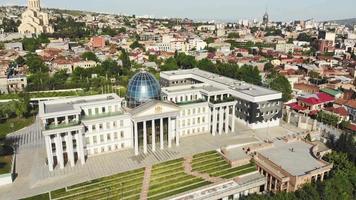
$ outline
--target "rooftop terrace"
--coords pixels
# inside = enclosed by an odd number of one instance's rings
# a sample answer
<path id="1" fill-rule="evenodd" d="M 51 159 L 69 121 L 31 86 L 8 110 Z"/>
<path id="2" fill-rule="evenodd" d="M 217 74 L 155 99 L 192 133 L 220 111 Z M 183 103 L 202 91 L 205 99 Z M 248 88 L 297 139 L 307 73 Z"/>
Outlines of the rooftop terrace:
<path id="1" fill-rule="evenodd" d="M 312 145 L 309 144 L 302 141 L 295 141 L 287 143 L 281 140 L 278 140 L 273 143 L 273 147 L 271 148 L 261 150 L 257 151 L 262 155 L 289 173 L 294 176 L 298 176 L 306 174 L 308 172 L 325 166 L 325 164 L 321 162 L 312 156 L 311 151 Z"/>

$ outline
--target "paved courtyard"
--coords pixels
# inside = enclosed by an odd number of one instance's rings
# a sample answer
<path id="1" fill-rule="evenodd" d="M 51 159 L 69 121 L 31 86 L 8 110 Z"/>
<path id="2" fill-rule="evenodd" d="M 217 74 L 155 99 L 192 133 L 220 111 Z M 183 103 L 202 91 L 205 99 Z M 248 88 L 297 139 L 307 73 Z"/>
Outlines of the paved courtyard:
<path id="1" fill-rule="evenodd" d="M 301 131 L 288 127 L 284 126 L 258 130 L 252 130 L 242 124 L 236 123 L 236 132 L 213 137 L 212 135 L 206 134 L 182 138 L 179 147 L 174 146 L 170 149 L 158 150 L 155 152 L 150 152 L 146 155 L 141 154 L 135 157 L 133 150 L 121 151 L 88 158 L 85 165 L 77 164 L 74 168 L 67 166 L 62 170 L 56 169 L 51 173 L 45 163 L 46 154 L 45 152 L 44 141 L 40 133 L 38 123 L 27 128 L 19 131 L 8 136 L 17 145 L 16 166 L 17 177 L 12 185 L 7 186 L 0 188 L 0 199 L 16 199 L 33 195 L 61 188 L 82 182 L 134 169 L 140 168 L 147 165 L 151 165 L 168 160 L 184 157 L 203 152 L 216 149 L 227 145 L 256 143 L 287 135 L 296 133 Z"/>

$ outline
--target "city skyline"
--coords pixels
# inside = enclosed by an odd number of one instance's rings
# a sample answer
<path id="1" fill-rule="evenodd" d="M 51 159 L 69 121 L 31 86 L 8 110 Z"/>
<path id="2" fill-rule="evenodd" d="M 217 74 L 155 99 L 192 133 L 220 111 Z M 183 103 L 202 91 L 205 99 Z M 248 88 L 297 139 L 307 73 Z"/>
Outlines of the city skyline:
<path id="1" fill-rule="evenodd" d="M 305 0 L 288 2 L 280 0 L 263 0 L 256 2 L 249 2 L 241 0 L 228 0 L 220 1 L 204 0 L 206 1 L 198 0 L 193 2 L 186 0 L 177 1 L 171 0 L 165 1 L 161 0 L 147 1 L 141 2 L 137 0 L 123 0 L 119 2 L 112 0 L 107 0 L 104 2 L 97 0 L 91 0 L 92 3 L 84 3 L 84 0 L 78 0 L 74 2 L 69 0 L 58 1 L 50 0 L 41 0 L 43 7 L 54 8 L 80 10 L 102 12 L 106 13 L 123 14 L 142 16 L 144 15 L 158 17 L 158 18 L 167 17 L 171 17 L 188 18 L 196 20 L 212 20 L 231 21 L 241 19 L 260 19 L 267 8 L 271 20 L 278 21 L 282 21 L 314 19 L 320 21 L 353 18 L 355 17 L 353 10 L 356 4 L 353 0 L 342 0 L 337 2 L 330 0 L 315 0 L 312 2 Z M 26 5 L 26 0 L 3 0 L 2 5 Z M 329 13 L 332 8 L 334 13 Z"/>

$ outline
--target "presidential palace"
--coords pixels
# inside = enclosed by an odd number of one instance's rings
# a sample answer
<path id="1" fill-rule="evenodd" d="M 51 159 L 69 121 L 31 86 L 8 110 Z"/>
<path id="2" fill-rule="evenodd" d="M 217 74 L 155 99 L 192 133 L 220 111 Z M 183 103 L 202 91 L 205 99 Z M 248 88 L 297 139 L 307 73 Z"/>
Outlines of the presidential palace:
<path id="1" fill-rule="evenodd" d="M 73 166 L 77 163 L 85 164 L 87 158 L 93 156 L 116 151 L 132 149 L 136 155 L 143 154 L 160 149 L 168 148 L 180 145 L 180 138 L 209 133 L 216 137 L 220 135 L 238 131 L 235 127 L 235 123 L 240 122 L 252 129 L 266 128 L 279 125 L 282 114 L 282 94 L 272 90 L 197 69 L 166 71 L 160 73 L 159 83 L 152 74 L 142 71 L 134 75 L 130 80 L 126 97 L 122 98 L 115 94 L 107 94 L 91 96 L 67 98 L 40 102 L 39 107 L 39 114 L 42 132 L 45 139 L 48 167 L 51 172 L 55 168 L 63 169 L 65 165 Z"/>

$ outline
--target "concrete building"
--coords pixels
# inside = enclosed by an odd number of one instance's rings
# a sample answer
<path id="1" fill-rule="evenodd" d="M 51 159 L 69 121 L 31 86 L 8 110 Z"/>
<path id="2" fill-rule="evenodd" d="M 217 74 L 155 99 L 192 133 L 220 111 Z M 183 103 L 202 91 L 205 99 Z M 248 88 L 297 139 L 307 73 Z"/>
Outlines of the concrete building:
<path id="1" fill-rule="evenodd" d="M 251 194 L 265 192 L 266 178 L 257 172 L 256 172 L 242 176 L 237 177 L 233 180 L 225 181 L 222 183 L 218 183 L 199 188 L 182 194 L 180 194 L 170 198 L 172 200 L 215 200 L 219 199 L 223 200 L 238 199 L 242 197 Z"/>
<path id="2" fill-rule="evenodd" d="M 23 14 L 22 12 L 22 22 L 18 28 L 19 33 L 24 34 L 30 34 L 53 33 L 54 31 L 53 27 L 49 24 L 49 18 L 47 13 L 43 12 L 41 12 L 40 1 L 41 0 L 28 0 L 28 4 L 27 9 Z"/>
<path id="3" fill-rule="evenodd" d="M 27 84 L 27 77 L 22 75 L 19 75 L 15 76 L 4 76 L 0 77 L 0 94 L 3 93 L 8 94 L 6 93 L 15 92 L 20 92 L 24 90 L 26 88 Z"/>
<path id="4" fill-rule="evenodd" d="M 184 137 L 206 133 L 210 133 L 215 137 L 235 131 L 235 120 L 244 121 L 250 128 L 261 128 L 278 126 L 281 116 L 281 93 L 224 77 L 197 69 L 184 70 L 161 72 L 161 89 L 157 80 L 150 73 L 143 71 L 138 73 L 130 80 L 126 100 L 114 94 L 100 95 L 56 100 L 45 102 L 40 102 L 39 113 L 42 125 L 42 133 L 45 137 L 46 142 L 48 166 L 51 171 L 57 166 L 63 169 L 67 162 L 72 166 L 77 162 L 84 164 L 87 157 L 127 149 L 134 149 L 135 155 L 147 154 L 149 150 L 153 152 L 157 149 L 170 148 L 174 145 L 179 146 L 181 137 Z"/>
<path id="5" fill-rule="evenodd" d="M 323 181 L 324 177 L 327 176 L 333 165 L 321 159 L 318 153 L 318 146 L 301 140 L 301 139 L 294 138 L 292 139 L 288 139 L 278 140 L 274 142 L 263 145 L 258 145 L 249 148 L 250 152 L 253 152 L 253 159 L 257 167 L 259 172 L 267 178 L 267 190 L 274 192 L 284 191 L 287 192 L 293 192 L 300 188 L 307 183 L 319 181 Z"/>

